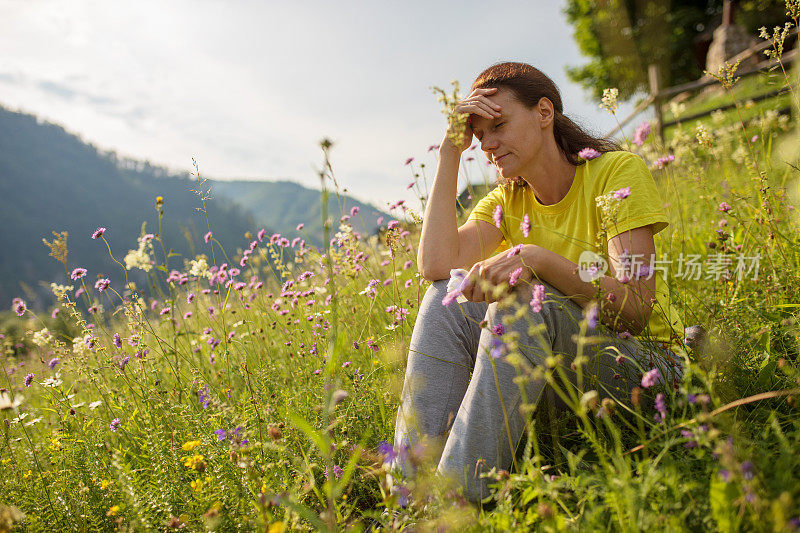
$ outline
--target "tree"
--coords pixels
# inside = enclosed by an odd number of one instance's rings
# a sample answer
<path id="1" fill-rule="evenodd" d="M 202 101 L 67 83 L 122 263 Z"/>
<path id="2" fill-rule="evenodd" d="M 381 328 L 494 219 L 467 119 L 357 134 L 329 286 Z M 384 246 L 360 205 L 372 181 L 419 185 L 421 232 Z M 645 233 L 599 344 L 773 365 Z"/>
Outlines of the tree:
<path id="1" fill-rule="evenodd" d="M 647 66 L 653 63 L 659 65 L 663 77 L 661 86 L 670 86 L 695 80 L 703 75 L 706 52 L 714 29 L 722 22 L 723 0 L 567 0 L 564 13 L 574 28 L 574 37 L 581 52 L 591 60 L 583 66 L 567 66 L 568 78 L 580 84 L 597 98 L 601 96 L 604 88 L 617 87 L 623 100 L 630 99 L 636 92 L 648 89 Z M 736 23 L 743 25 L 748 32 L 757 35 L 759 27 L 782 25 L 787 19 L 783 0 L 744 0 L 736 4 Z"/>

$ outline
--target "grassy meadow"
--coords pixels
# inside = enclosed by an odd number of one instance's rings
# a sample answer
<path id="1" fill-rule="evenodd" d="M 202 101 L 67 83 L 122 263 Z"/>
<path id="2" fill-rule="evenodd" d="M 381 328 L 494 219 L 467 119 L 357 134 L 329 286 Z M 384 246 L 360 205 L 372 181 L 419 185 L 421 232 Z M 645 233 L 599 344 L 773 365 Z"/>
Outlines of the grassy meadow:
<path id="1" fill-rule="evenodd" d="M 653 135 L 620 141 L 648 161 L 672 224 L 656 238 L 661 254 L 674 260 L 665 275 L 686 326 L 703 325 L 707 340 L 690 339 L 684 379 L 676 387 L 658 391 L 662 401 L 654 411 L 640 403 L 638 394 L 613 400 L 591 391 L 572 391 L 566 398 L 574 413 L 557 421 L 535 412 L 515 470 L 492 473 L 496 490 L 481 506 L 473 506 L 432 475 L 422 450 L 394 450 L 390 446 L 411 331 L 426 287 L 415 266 L 421 209 L 398 202 L 390 208 L 396 219 L 379 221 L 381 236 L 363 237 L 351 228 L 359 210 L 323 215 L 329 243 L 323 250 L 258 230 L 245 236 L 237 250 L 224 250 L 214 238 L 214 221 L 202 216 L 213 194 L 197 174 L 197 206 L 209 232 L 197 243 L 198 257 L 178 257 L 161 238 L 161 221 L 169 221 L 169 201 L 152 192 L 160 226 L 143 228 L 139 243 L 115 242 L 113 226 L 68 239 L 93 239 L 119 263 L 117 271 L 103 272 L 69 262 L 67 237 L 49 239 L 50 252 L 72 278 L 68 286 L 52 285 L 57 304 L 49 309 L 29 309 L 21 298 L 3 318 L 0 363 L 0 531 L 111 530 L 261 531 L 328 530 L 553 530 L 788 531 L 800 528 L 800 390 L 798 309 L 800 305 L 800 177 L 797 124 L 763 105 L 740 120 L 740 111 L 754 109 L 723 74 L 719 104 L 737 102 L 737 108 L 673 129 L 664 145 Z M 435 149 L 407 163 L 417 191 L 424 198 L 435 162 Z M 410 453 L 421 473 L 414 481 L 391 476 L 388 459 L 397 453 Z M 494 171 L 466 154 L 462 180 L 493 181 Z M 323 199 L 337 192 L 329 142 L 323 142 Z M 702 269 L 696 279 L 678 270 L 677 259 L 694 255 Z M 137 287 L 126 282 L 129 270 L 146 270 L 151 283 Z M 758 258 L 758 271 L 737 269 L 738 257 Z M 537 375 L 558 387 L 559 372 L 550 365 Z M 790 90 L 786 97 L 799 112 L 798 93 Z"/>

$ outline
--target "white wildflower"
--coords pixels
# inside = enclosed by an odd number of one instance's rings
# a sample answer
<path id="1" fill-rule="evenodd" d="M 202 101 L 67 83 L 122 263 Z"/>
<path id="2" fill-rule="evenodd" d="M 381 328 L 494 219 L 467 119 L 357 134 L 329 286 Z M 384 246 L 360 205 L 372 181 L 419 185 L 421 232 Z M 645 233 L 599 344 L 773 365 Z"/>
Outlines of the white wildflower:
<path id="1" fill-rule="evenodd" d="M 190 261 L 190 274 L 201 278 L 205 276 L 208 271 L 209 267 L 207 263 L 206 257 L 203 255 L 198 255 L 195 260 Z"/>
<path id="2" fill-rule="evenodd" d="M 0 411 L 4 410 L 15 409 L 22 403 L 23 396 L 17 395 L 12 399 L 11 395 L 7 392 L 3 391 L 5 392 L 0 392 Z"/>
<path id="3" fill-rule="evenodd" d="M 102 405 L 103 402 L 100 400 L 96 401 L 89 404 L 89 408 L 92 410 L 94 410 L 101 405 Z"/>
<path id="4" fill-rule="evenodd" d="M 47 328 L 43 328 L 43 329 L 34 333 L 32 339 L 33 343 L 40 347 L 45 346 L 49 343 L 52 338 L 52 335 Z"/>
<path id="5" fill-rule="evenodd" d="M 56 374 L 55 376 L 46 379 L 40 383 L 41 386 L 46 387 L 56 387 L 60 386 L 63 382 L 60 378 L 60 374 Z"/>
<path id="6" fill-rule="evenodd" d="M 709 147 L 713 144 L 713 136 L 707 129 L 703 123 L 698 123 L 696 129 L 696 137 L 699 143 L 702 145 Z"/>
<path id="7" fill-rule="evenodd" d="M 63 299 L 67 292 L 71 291 L 74 287 L 70 285 L 62 285 L 54 283 L 50 284 L 52 292 L 60 302 Z"/>
<path id="8" fill-rule="evenodd" d="M 685 112 L 686 108 L 686 104 L 682 102 L 678 103 L 673 101 L 669 105 L 670 110 L 676 120 Z"/>
<path id="9" fill-rule="evenodd" d="M 602 101 L 600 105 L 601 108 L 605 108 L 608 112 L 613 113 L 615 112 L 618 106 L 618 100 L 619 92 L 617 88 L 605 88 L 603 94 Z"/>

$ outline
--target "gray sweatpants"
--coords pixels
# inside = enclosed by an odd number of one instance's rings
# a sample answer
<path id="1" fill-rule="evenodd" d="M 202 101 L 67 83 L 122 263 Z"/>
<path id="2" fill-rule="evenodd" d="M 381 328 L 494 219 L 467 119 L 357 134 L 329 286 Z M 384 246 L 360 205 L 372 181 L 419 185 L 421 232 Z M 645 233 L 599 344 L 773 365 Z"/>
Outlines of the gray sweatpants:
<path id="1" fill-rule="evenodd" d="M 413 449 L 424 436 L 431 449 L 442 449 L 440 457 L 435 451 L 433 460 L 438 460 L 438 471 L 460 483 L 467 498 L 475 502 L 488 495 L 487 479 L 479 476 L 492 468 L 509 469 L 528 418 L 519 411 L 523 401 L 521 382 L 527 404 L 536 406 L 548 386 L 544 379 L 515 380 L 519 373 L 516 366 L 506 360 L 491 327 L 504 322 L 507 332 L 516 332 L 518 348 L 527 367 L 543 366 L 548 353 L 562 354 L 561 366 L 569 376 L 569 385 L 576 387 L 579 380 L 570 366 L 578 351 L 576 341 L 583 315 L 581 308 L 549 284 L 545 284 L 547 298 L 539 314 L 530 309 L 531 290 L 527 284 L 514 290 L 516 304 L 506 309 L 498 309 L 498 304 L 472 303 L 442 305 L 447 281 L 435 281 L 426 292 L 413 330 L 400 406 L 396 420 L 395 449 Z M 597 390 L 601 399 L 607 397 L 627 399 L 631 389 L 638 384 L 643 370 L 659 367 L 662 375 L 673 378 L 680 375 L 680 361 L 659 346 L 645 345 L 634 337 L 624 340 L 615 337 L 601 325 L 595 333 L 607 339 L 584 348 L 583 355 L 588 357 L 581 379 L 583 391 Z M 400 454 L 399 464 L 405 475 L 414 474 L 409 454 Z M 522 318 L 513 320 L 519 305 L 527 308 Z M 564 409 L 567 405 L 557 399 L 558 408 Z M 532 334 L 535 326 L 540 328 L 540 335 Z M 485 318 L 487 323 L 482 329 L 480 324 Z"/>

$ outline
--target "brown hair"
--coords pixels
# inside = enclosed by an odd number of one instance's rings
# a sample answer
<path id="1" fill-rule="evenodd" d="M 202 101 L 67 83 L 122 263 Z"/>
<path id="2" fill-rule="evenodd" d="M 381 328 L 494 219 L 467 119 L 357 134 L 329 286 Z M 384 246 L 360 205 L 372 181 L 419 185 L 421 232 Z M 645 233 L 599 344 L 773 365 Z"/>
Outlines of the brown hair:
<path id="1" fill-rule="evenodd" d="M 576 154 L 584 148 L 591 148 L 601 153 L 620 150 L 619 145 L 613 141 L 592 136 L 563 114 L 563 105 L 558 87 L 549 77 L 533 66 L 518 62 L 502 62 L 494 65 L 481 72 L 472 85 L 471 90 L 479 88 L 508 88 L 519 102 L 529 108 L 536 106 L 541 98 L 546 97 L 552 102 L 555 109 L 553 132 L 555 141 L 570 163 L 580 166 L 584 161 Z M 500 178 L 497 182 L 501 185 L 511 184 L 516 185 L 526 185 L 520 176 L 513 178 Z"/>

